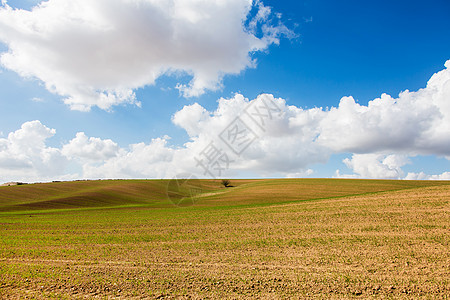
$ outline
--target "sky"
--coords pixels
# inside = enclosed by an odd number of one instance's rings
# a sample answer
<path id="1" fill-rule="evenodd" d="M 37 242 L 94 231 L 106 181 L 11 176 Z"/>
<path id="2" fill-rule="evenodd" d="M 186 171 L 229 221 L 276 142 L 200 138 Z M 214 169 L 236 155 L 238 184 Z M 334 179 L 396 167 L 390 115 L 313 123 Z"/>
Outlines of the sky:
<path id="1" fill-rule="evenodd" d="M 177 175 L 204 178 L 272 178 L 299 177 L 401 179 L 450 179 L 450 17 L 450 3 L 446 0 L 416 1 L 356 1 L 307 0 L 303 1 L 197 0 L 75 0 L 2 0 L 0 6 L 0 182 L 17 181 L 32 182 L 58 180 L 126 178 L 172 178 Z"/>

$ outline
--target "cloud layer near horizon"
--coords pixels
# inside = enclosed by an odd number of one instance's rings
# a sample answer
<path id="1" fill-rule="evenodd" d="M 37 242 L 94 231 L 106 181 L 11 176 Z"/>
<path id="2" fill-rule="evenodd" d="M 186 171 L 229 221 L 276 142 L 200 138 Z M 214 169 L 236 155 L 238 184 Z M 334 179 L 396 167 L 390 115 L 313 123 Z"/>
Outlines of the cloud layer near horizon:
<path id="1" fill-rule="evenodd" d="M 95 106 L 109 111 L 112 106 L 125 103 L 140 104 L 133 90 L 153 83 L 161 76 L 187 74 L 193 78 L 188 84 L 181 82 L 176 86 L 185 97 L 198 96 L 209 90 L 220 89 L 223 75 L 236 74 L 256 64 L 251 55 L 255 52 L 265 50 L 269 45 L 278 43 L 281 35 L 293 35 L 279 20 L 272 22 L 275 15 L 259 1 L 245 0 L 180 0 L 166 1 L 144 0 L 50 0 L 41 2 L 30 11 L 10 8 L 4 0 L 0 6 L 0 41 L 8 45 L 8 52 L 1 54 L 1 63 L 3 67 L 14 71 L 24 77 L 36 78 L 42 81 L 48 90 L 64 97 L 64 102 L 73 109 L 86 111 Z M 258 12 L 250 15 L 252 8 Z"/>
<path id="2" fill-rule="evenodd" d="M 56 133 L 38 121 L 27 122 L 18 130 L 9 134 L 7 138 L 0 138 L 0 181 L 19 180 L 26 181 L 85 178 L 169 178 L 179 173 L 190 172 L 200 176 L 204 175 L 204 170 L 198 166 L 198 159 L 211 142 L 224 153 L 228 154 L 228 169 L 223 171 L 223 176 L 230 177 L 248 172 L 262 176 L 282 175 L 291 177 L 311 174 L 310 166 L 316 163 L 325 163 L 333 153 L 350 153 L 351 157 L 344 159 L 345 164 L 354 174 L 343 174 L 337 169 L 335 176 L 342 177 L 409 179 L 450 179 L 450 172 L 434 175 L 428 175 L 421 172 L 405 174 L 402 167 L 410 163 L 409 157 L 420 155 L 435 155 L 450 159 L 450 60 L 445 63 L 446 68 L 432 76 L 426 87 L 415 92 L 405 91 L 395 98 L 385 94 L 369 102 L 367 106 L 356 103 L 352 97 L 343 97 L 338 106 L 326 110 L 321 108 L 304 109 L 287 105 L 285 100 L 269 94 L 263 94 L 251 101 L 239 94 L 229 99 L 219 99 L 217 110 L 210 112 L 197 103 L 185 107 L 173 115 L 172 122 L 188 132 L 190 139 L 183 147 L 169 146 L 169 137 L 153 139 L 148 143 L 141 142 L 122 149 L 116 142 L 87 136 L 83 133 L 78 133 L 75 138 L 60 148 L 47 147 L 45 141 Z M 219 138 L 238 116 L 246 123 L 253 134 L 253 140 L 238 156 Z M 274 108 L 270 118 L 266 117 L 264 127 L 258 126 L 258 118 L 252 120 L 250 115 L 244 113 L 250 108 L 258 108 L 262 112 L 265 104 L 270 104 Z"/>

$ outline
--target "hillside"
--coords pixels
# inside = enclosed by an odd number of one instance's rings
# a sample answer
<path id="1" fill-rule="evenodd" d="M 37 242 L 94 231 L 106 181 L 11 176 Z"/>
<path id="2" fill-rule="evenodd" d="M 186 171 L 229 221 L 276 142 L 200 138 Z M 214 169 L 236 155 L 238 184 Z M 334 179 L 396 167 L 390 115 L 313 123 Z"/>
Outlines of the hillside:
<path id="1" fill-rule="evenodd" d="M 0 211 L 46 210 L 57 209 L 69 209 L 132 206 L 168 207 L 174 206 L 168 195 L 171 191 L 170 180 L 98 180 L 96 181 L 82 181 L 39 183 L 35 184 L 0 187 Z M 275 203 L 284 203 L 334 197 L 338 197 L 429 186 L 450 184 L 448 181 L 411 181 L 377 180 L 329 179 L 263 179 L 257 180 L 237 179 L 232 181 L 233 187 L 225 188 L 220 184 L 220 180 L 196 180 L 200 191 L 195 196 L 195 204 L 199 206 L 262 205 L 269 205 Z"/>
<path id="2" fill-rule="evenodd" d="M 449 268 L 450 182 L 423 181 L 351 180 L 321 179 L 270 179 L 264 180 L 232 180 L 233 188 L 222 188 L 220 181 L 202 180 L 200 185 L 177 186 L 166 180 L 119 180 L 66 182 L 0 187 L 0 299 L 7 299 L 231 299 L 331 299 L 364 298 L 445 299 L 450 295 Z M 176 207 L 172 199 L 179 200 L 194 190 L 194 199 Z"/>

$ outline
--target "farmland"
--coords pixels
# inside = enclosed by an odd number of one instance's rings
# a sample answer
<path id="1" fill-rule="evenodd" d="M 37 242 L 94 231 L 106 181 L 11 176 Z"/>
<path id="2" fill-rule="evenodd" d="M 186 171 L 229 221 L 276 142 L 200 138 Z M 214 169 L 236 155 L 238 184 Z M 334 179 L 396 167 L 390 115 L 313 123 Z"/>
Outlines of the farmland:
<path id="1" fill-rule="evenodd" d="M 268 179 L 264 180 L 232 180 L 233 188 L 224 188 L 219 181 L 203 180 L 191 204 L 175 206 L 168 198 L 168 180 L 120 180 L 61 182 L 5 187 L 0 187 L 0 298 L 7 298 L 145 298 L 337 298 L 370 297 L 447 298 L 450 294 L 450 204 L 450 181 L 407 181 L 328 179 Z"/>

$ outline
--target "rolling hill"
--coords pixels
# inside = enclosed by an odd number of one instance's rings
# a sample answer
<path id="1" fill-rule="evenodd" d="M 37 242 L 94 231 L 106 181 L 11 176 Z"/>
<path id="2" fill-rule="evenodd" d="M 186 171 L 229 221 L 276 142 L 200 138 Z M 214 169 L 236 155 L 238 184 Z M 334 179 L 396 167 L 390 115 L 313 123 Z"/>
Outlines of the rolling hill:
<path id="1" fill-rule="evenodd" d="M 95 208 L 129 206 L 169 207 L 175 206 L 169 197 L 173 189 L 170 180 L 98 180 L 94 181 L 78 181 L 41 183 L 0 187 L 0 212 L 13 211 L 66 209 Z M 220 180 L 194 180 L 198 191 L 194 196 L 196 206 L 219 206 L 268 205 L 276 203 L 285 203 L 335 197 L 339 197 L 420 187 L 450 184 L 448 181 L 414 181 L 380 180 L 330 179 L 261 179 L 257 180 L 241 179 L 232 180 L 233 187 L 225 188 L 220 184 Z M 188 190 L 180 190 L 182 198 L 190 195 Z"/>
<path id="2" fill-rule="evenodd" d="M 222 188 L 220 181 L 210 180 L 173 182 L 169 180 L 115 180 L 60 182 L 0 187 L 0 299 L 82 299 L 100 298 L 109 299 L 256 299 L 332 299 L 363 298 L 446 299 L 450 292 L 448 264 L 450 260 L 449 245 L 450 181 L 406 181 L 330 179 L 266 179 L 262 180 L 232 180 L 232 188 Z"/>

